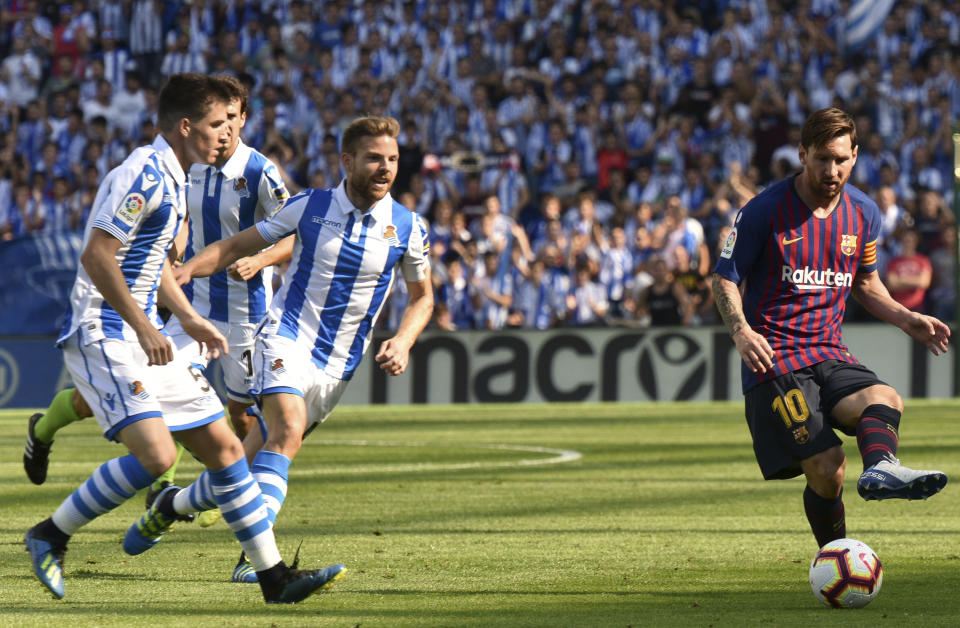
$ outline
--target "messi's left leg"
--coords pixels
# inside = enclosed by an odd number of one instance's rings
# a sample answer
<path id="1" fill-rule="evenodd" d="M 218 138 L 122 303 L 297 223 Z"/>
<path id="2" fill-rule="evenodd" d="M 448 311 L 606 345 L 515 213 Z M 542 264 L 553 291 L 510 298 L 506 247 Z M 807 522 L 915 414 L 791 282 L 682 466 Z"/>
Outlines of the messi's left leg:
<path id="1" fill-rule="evenodd" d="M 858 481 L 858 493 L 866 500 L 897 498 L 913 500 L 927 498 L 939 492 L 947 483 L 947 477 L 943 472 L 932 470 L 915 470 L 902 466 L 896 456 L 898 445 L 898 430 L 903 409 L 903 401 L 894 389 L 877 379 L 875 374 L 861 365 L 842 365 L 833 367 L 829 378 L 830 395 L 838 401 L 831 404 L 831 416 L 841 430 L 851 435 L 856 434 L 864 470 Z M 824 393 L 825 406 L 832 399 Z"/>

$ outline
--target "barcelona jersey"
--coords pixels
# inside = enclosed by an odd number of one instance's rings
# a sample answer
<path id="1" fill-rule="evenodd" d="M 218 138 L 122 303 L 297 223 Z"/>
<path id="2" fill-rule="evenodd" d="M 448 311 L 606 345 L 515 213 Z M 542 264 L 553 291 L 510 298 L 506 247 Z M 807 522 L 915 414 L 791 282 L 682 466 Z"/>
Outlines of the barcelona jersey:
<path id="1" fill-rule="evenodd" d="M 818 219 L 799 197 L 791 177 L 766 189 L 743 207 L 719 257 L 715 273 L 737 284 L 746 283 L 743 299 L 743 314 L 753 330 L 765 337 L 774 352 L 772 372 L 754 373 L 743 363 L 742 368 L 743 391 L 783 374 L 830 359 L 858 363 L 842 341 L 841 326 L 847 301 L 857 272 L 874 272 L 877 267 L 876 247 L 881 223 L 879 208 L 866 194 L 850 185 L 844 186 L 840 201 L 828 217 Z"/>

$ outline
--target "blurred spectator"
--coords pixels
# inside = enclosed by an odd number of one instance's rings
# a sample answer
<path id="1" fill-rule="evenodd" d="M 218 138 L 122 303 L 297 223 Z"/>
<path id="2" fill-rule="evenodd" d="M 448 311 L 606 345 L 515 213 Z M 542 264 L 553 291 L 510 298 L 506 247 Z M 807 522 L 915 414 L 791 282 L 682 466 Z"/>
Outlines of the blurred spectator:
<path id="1" fill-rule="evenodd" d="M 691 319 L 691 312 L 689 296 L 682 284 L 673 281 L 673 277 L 665 259 L 661 255 L 656 255 L 648 261 L 652 283 L 641 291 L 637 300 L 636 312 L 637 318 L 641 323 L 656 326 L 672 326 L 689 324 Z"/>
<path id="2" fill-rule="evenodd" d="M 482 254 L 482 264 L 479 270 L 473 274 L 472 281 L 474 304 L 478 328 L 492 330 L 502 329 L 507 324 L 508 309 L 512 306 L 513 295 L 512 275 L 499 265 L 499 254 L 491 249 Z"/>
<path id="3" fill-rule="evenodd" d="M 0 79 L 4 82 L 10 101 L 22 108 L 39 96 L 39 85 L 42 74 L 41 62 L 35 54 L 28 48 L 26 40 L 20 36 L 13 36 L 11 53 L 5 58 L 0 66 Z"/>
<path id="4" fill-rule="evenodd" d="M 932 275 L 932 266 L 927 256 L 917 252 L 919 237 L 916 231 L 909 229 L 901 231 L 898 237 L 900 252 L 891 259 L 887 267 L 886 283 L 890 291 L 891 297 L 906 308 L 915 311 L 923 311 L 927 292 L 931 285 Z"/>
<path id="5" fill-rule="evenodd" d="M 576 268 L 574 283 L 566 297 L 568 314 L 567 323 L 575 325 L 597 325 L 603 322 L 608 312 L 609 306 L 605 288 L 593 279 L 589 264 L 581 262 Z"/>

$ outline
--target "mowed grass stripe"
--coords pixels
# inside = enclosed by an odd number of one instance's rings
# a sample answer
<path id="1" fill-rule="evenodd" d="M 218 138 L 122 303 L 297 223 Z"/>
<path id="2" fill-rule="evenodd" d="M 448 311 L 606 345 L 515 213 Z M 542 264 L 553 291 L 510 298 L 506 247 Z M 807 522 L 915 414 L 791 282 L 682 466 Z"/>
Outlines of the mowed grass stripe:
<path id="1" fill-rule="evenodd" d="M 24 530 L 47 514 L 102 461 L 125 452 L 102 438 L 92 419 L 69 427 L 57 437 L 48 482 L 37 488 L 27 481 L 20 465 L 28 410 L 0 410 L 0 625 L 44 625 L 68 623 L 74 626 L 255 625 L 300 626 L 722 626 L 892 625 L 953 626 L 960 611 L 954 591 L 960 581 L 960 510 L 954 484 L 926 502 L 862 502 L 854 487 L 860 466 L 853 439 L 844 439 L 850 461 L 845 489 L 849 535 L 871 544 L 883 560 L 886 582 L 876 601 L 861 611 L 839 612 L 819 607 L 805 579 L 815 547 L 802 511 L 802 481 L 764 482 L 760 479 L 739 402 L 710 404 L 589 404 L 341 408 L 307 440 L 292 468 L 289 496 L 275 531 L 287 558 L 303 539 L 302 563 L 309 567 L 344 561 L 351 571 L 335 588 L 294 607 L 264 607 L 257 587 L 227 582 L 239 551 L 226 526 L 178 525 L 156 548 L 137 558 L 124 555 L 118 541 L 142 508 L 142 494 L 79 532 L 66 556 L 66 599 L 54 602 L 33 577 L 21 540 Z M 960 482 L 960 436 L 954 426 L 960 405 L 954 402 L 909 402 L 901 430 L 903 463 L 920 468 L 940 468 Z M 509 463 L 553 455 L 491 448 L 500 445 L 579 451 L 583 458 L 552 465 L 484 467 L 483 463 Z M 190 481 L 202 468 L 192 459 L 181 466 L 181 481 Z M 404 446 L 399 443 L 434 443 L 438 446 Z M 448 468 L 468 461 L 478 466 Z"/>

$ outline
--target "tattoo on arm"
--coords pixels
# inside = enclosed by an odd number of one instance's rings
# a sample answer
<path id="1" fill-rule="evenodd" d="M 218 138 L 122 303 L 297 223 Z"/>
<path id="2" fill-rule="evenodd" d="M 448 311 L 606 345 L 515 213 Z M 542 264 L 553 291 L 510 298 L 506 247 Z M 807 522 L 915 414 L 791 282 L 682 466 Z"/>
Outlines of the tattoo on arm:
<path id="1" fill-rule="evenodd" d="M 735 335 L 742 329 L 749 326 L 742 311 L 742 302 L 739 298 L 739 291 L 735 299 L 729 288 L 731 285 L 735 291 L 736 287 L 730 282 L 723 279 L 718 275 L 714 273 L 713 280 L 713 287 L 716 306 L 731 336 Z"/>

